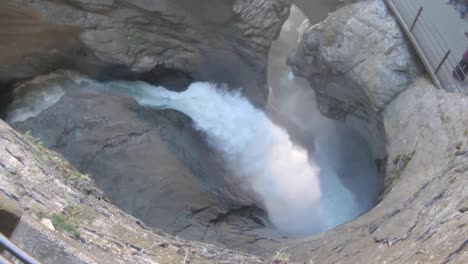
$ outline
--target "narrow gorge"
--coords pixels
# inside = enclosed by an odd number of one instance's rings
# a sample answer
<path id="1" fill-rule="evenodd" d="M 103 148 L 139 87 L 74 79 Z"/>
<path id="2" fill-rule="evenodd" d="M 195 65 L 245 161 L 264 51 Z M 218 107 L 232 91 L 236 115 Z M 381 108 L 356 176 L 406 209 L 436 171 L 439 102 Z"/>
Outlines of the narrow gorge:
<path id="1" fill-rule="evenodd" d="M 464 263 L 468 257 L 468 179 L 467 175 L 468 105 L 465 94 L 436 89 L 384 0 L 250 0 L 133 0 L 14 0 L 0 3 L 0 193 L 0 231 L 42 263 Z"/>

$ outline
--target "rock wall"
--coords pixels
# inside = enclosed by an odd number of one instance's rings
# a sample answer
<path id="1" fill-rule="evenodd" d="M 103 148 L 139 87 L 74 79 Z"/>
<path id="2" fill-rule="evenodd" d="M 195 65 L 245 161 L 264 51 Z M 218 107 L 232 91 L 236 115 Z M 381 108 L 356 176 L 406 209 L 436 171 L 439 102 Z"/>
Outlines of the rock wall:
<path id="1" fill-rule="evenodd" d="M 323 234 L 296 243 L 285 251 L 292 256 L 291 260 L 299 262 L 313 260 L 313 263 L 464 263 L 468 257 L 468 241 L 466 235 L 468 231 L 468 201 L 467 152 L 466 148 L 468 141 L 468 97 L 460 94 L 451 94 L 437 90 L 430 81 L 422 77 L 404 91 L 385 108 L 383 115 L 388 142 L 389 159 L 387 173 L 390 178 L 389 192 L 378 206 L 368 213 L 350 223 Z"/>
<path id="2" fill-rule="evenodd" d="M 418 62 L 393 16 L 389 12 L 382 0 L 376 1 L 363 1 L 343 7 L 331 14 L 322 22 L 309 28 L 304 34 L 298 48 L 289 56 L 288 61 L 296 75 L 307 78 L 315 91 L 319 109 L 323 115 L 346 122 L 360 132 L 372 145 L 376 159 L 385 158 L 385 149 L 384 130 L 380 119 L 379 112 L 402 91 L 406 89 L 422 72 Z"/>
<path id="3" fill-rule="evenodd" d="M 274 232 L 269 225 L 264 212 L 254 206 L 254 199 L 238 185 L 226 171 L 219 156 L 208 147 L 203 136 L 193 128 L 191 120 L 181 113 L 169 110 L 150 110 L 140 106 L 133 99 L 103 92 L 102 84 L 76 72 L 58 71 L 47 75 L 37 77 L 14 89 L 16 99 L 6 111 L 6 120 L 16 129 L 40 139 L 44 146 L 62 154 L 81 171 L 89 175 L 113 204 L 152 227 L 160 229 L 169 234 L 262 255 L 267 254 L 280 246 L 281 235 Z M 275 236 L 275 240 L 268 239 Z"/>
<path id="4" fill-rule="evenodd" d="M 139 220 L 125 213 L 107 201 L 102 192 L 94 186 L 89 177 L 80 173 L 60 155 L 43 147 L 38 140 L 28 135 L 21 135 L 0 120 L 0 194 L 23 210 L 23 215 L 12 236 L 14 242 L 38 259 L 42 263 L 184 263 L 262 263 L 259 258 L 197 242 L 190 242 L 169 236 L 146 226 Z"/>
<path id="5" fill-rule="evenodd" d="M 148 0 L 110 0 L 88 1 L 78 0 L 64 1 L 36 0 L 32 1 L 15 0 L 0 4 L 0 32 L 3 36 L 0 45 L 0 83 L 32 77 L 59 69 L 77 69 L 95 78 L 110 79 L 120 78 L 129 79 L 144 79 L 153 83 L 159 83 L 169 75 L 176 75 L 171 79 L 179 79 L 183 76 L 189 79 L 223 82 L 235 87 L 243 87 L 246 94 L 256 105 L 263 106 L 267 97 L 267 91 L 265 83 L 267 55 L 271 41 L 276 38 L 283 22 L 288 17 L 291 0 L 277 0 L 273 1 L 259 0 L 252 1 L 240 0 L 204 0 L 195 2 L 188 0 L 164 1 Z"/>
<path id="6" fill-rule="evenodd" d="M 293 263 L 465 263 L 468 258 L 467 225 L 468 221 L 467 156 L 466 146 L 468 138 L 467 99 L 466 95 L 437 90 L 427 77 L 423 76 L 418 62 L 383 2 L 379 0 L 371 0 L 356 3 L 345 7 L 332 14 L 322 23 L 312 27 L 304 36 L 297 51 L 289 59 L 295 69 L 295 73 L 308 78 L 317 95 L 317 101 L 325 115 L 348 122 L 350 117 L 359 118 L 369 131 L 379 131 L 374 136 L 374 141 L 380 138 L 388 156 L 386 164 L 386 193 L 381 202 L 371 211 L 351 222 L 328 232 L 290 244 L 283 252 Z M 379 145 L 374 145 L 376 151 L 380 149 Z"/>
<path id="7" fill-rule="evenodd" d="M 317 100 L 323 114 L 356 126 L 373 145 L 375 158 L 387 157 L 386 176 L 387 192 L 382 201 L 371 211 L 351 222 L 325 233 L 288 243 L 276 254 L 268 259 L 274 263 L 465 263 L 468 258 L 468 188 L 467 166 L 468 150 L 468 96 L 437 90 L 421 73 L 419 64 L 382 0 L 368 0 L 349 5 L 332 14 L 326 21 L 313 27 L 306 33 L 297 50 L 289 60 L 296 74 L 306 77 L 317 94 Z M 217 248 L 196 242 L 187 242 L 154 232 L 139 221 L 127 215 L 108 203 L 100 190 L 96 188 L 86 175 L 82 175 L 56 154 L 47 150 L 36 140 L 27 135 L 27 140 L 0 121 L 0 192 L 19 205 L 35 220 L 69 220 L 73 228 L 56 225 L 63 237 L 59 239 L 79 248 L 83 263 L 97 263 L 104 259 L 108 262 L 123 263 L 184 263 L 188 258 L 191 263 L 261 263 L 258 258 Z M 139 4 L 148 10 L 150 2 L 137 1 L 132 4 L 123 1 L 102 1 L 91 6 L 88 1 L 66 1 L 71 5 L 57 4 L 61 1 L 32 1 L 39 11 L 42 4 L 80 9 L 83 2 L 96 13 L 106 16 L 119 9 L 106 7 L 106 3 L 131 9 Z M 59 122 L 62 128 L 67 128 L 67 121 L 39 115 L 36 122 Z M 116 65 L 105 61 L 106 56 L 96 50 L 94 59 L 106 65 Z M 109 120 L 108 130 L 112 130 L 120 124 L 117 118 Z M 110 150 L 101 157 L 104 161 L 108 155 L 123 155 L 128 153 Z M 210 19 L 214 25 L 226 17 L 224 12 Z M 84 98 L 95 95 L 74 91 L 71 95 Z M 141 143 L 138 133 L 133 137 L 126 137 L 137 145 Z M 60 143 L 60 135 L 54 135 L 48 144 Z M 116 98 L 102 97 L 103 103 L 115 103 Z M 28 249 L 34 249 L 27 238 L 21 245 Z M 137 123 L 130 132 L 146 127 L 142 123 Z M 83 215 L 91 207 L 93 212 L 76 219 L 70 215 Z M 47 235 L 51 232 L 42 227 L 40 234 Z M 70 98 L 62 97 L 63 102 L 74 103 Z M 235 245 L 238 238 L 226 236 Z M 117 133 L 108 146 L 120 138 Z M 231 214 L 225 214 L 216 219 L 228 218 Z M 191 5 L 194 12 L 204 12 Z M 252 236 L 251 241 L 258 242 L 258 237 Z M 261 241 L 270 243 L 266 235 Z M 129 108 L 132 103 L 122 102 Z M 88 107 L 88 103 L 75 107 Z M 63 109 L 59 102 L 56 109 Z M 153 135 L 155 141 L 161 135 Z M 237 226 L 246 224 L 241 220 Z M 21 64 L 30 67 L 36 64 Z M 72 146 L 79 147 L 82 141 Z M 169 150 L 160 144 L 160 149 Z M 104 145 L 108 138 L 102 138 Z"/>

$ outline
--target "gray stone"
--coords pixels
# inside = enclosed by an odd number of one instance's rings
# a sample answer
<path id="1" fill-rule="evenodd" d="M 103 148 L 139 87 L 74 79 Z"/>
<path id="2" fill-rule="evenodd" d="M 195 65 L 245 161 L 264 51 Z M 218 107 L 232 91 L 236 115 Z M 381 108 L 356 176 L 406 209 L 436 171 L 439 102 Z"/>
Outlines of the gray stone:
<path id="1" fill-rule="evenodd" d="M 346 6 L 331 14 L 322 22 L 309 28 L 305 33 L 297 49 L 289 56 L 288 61 L 296 75 L 307 78 L 317 95 L 317 100 L 320 111 L 326 116 L 340 120 L 344 120 L 359 131 L 372 144 L 375 159 L 385 159 L 385 152 L 383 128 L 378 113 L 402 91 L 406 89 L 421 73 L 422 69 L 417 58 L 413 54 L 394 17 L 390 14 L 382 0 L 360 1 L 360 2 Z M 356 124 L 357 119 L 363 121 Z"/>
<path id="2" fill-rule="evenodd" d="M 89 178 L 79 172 L 60 155 L 45 148 L 29 135 L 24 136 L 15 131 L 0 120 L 0 191 L 15 202 L 29 216 L 16 232 L 14 241 L 46 263 L 67 263 L 62 261 L 66 259 L 74 263 L 183 263 L 184 259 L 193 263 L 262 263 L 258 257 L 219 248 L 199 242 L 190 242 L 167 235 L 158 230 L 149 228 L 139 220 L 125 213 L 107 201 L 97 189 Z M 66 213 L 71 208 L 91 208 L 92 215 L 84 215 L 88 220 L 82 222 L 76 221 L 70 222 L 76 230 L 73 235 L 65 230 L 53 231 L 39 223 L 40 218 L 58 216 L 65 219 Z"/>
<path id="3" fill-rule="evenodd" d="M 77 242 L 65 237 L 57 232 L 52 231 L 32 218 L 24 215 L 17 226 L 10 239 L 14 243 L 31 256 L 43 264 L 53 264 L 57 263 L 70 264 L 100 263 L 101 261 L 97 259 L 93 259 L 93 256 L 88 255 L 84 250 L 82 250 Z M 114 256 L 106 256 L 108 257 L 107 261 L 116 261 Z"/>
<path id="4" fill-rule="evenodd" d="M 252 212 L 237 211 L 238 208 L 253 208 L 254 201 L 250 194 L 243 191 L 225 170 L 218 154 L 213 152 L 205 143 L 204 137 L 194 129 L 189 118 L 177 112 L 169 110 L 159 111 L 149 110 L 140 106 L 132 99 L 116 95 L 97 92 L 104 90 L 103 85 L 84 76 L 70 71 L 60 71 L 28 81 L 13 91 L 17 98 L 7 111 L 7 120 L 12 121 L 15 128 L 40 139 L 45 146 L 62 154 L 74 165 L 92 178 L 113 204 L 143 221 L 147 225 L 184 238 L 212 243 L 259 254 L 267 254 L 279 246 L 279 242 L 263 243 L 263 239 L 270 237 L 280 241 L 282 236 L 269 228 L 264 216 L 254 216 Z M 254 219 L 260 219 L 261 225 Z"/>
<path id="5" fill-rule="evenodd" d="M 36 0 L 32 1 L 15 0 L 0 4 L 0 25 L 9 25 L 1 27 L 2 39 L 0 46 L 0 83 L 32 77 L 59 69 L 77 69 L 94 77 L 106 79 L 119 78 L 134 79 L 145 73 L 162 68 L 181 72 L 196 80 L 226 83 L 235 88 L 243 88 L 246 95 L 259 107 L 264 107 L 267 98 L 266 71 L 267 53 L 272 40 L 276 38 L 283 22 L 287 19 L 291 0 L 257 0 L 253 1 L 235 0 L 206 0 L 194 2 L 187 0 L 161 0 L 117 1 L 111 0 L 91 1 L 87 0 L 59 1 Z"/>

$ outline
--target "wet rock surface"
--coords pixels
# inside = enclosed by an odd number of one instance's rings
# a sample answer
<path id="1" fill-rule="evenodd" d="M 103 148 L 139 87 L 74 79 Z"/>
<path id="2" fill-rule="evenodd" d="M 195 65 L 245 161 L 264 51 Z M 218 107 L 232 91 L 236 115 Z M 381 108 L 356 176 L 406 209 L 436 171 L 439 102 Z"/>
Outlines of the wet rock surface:
<path id="1" fill-rule="evenodd" d="M 279 246 L 282 239 L 280 234 L 276 234 L 263 211 L 255 208 L 253 199 L 241 190 L 225 170 L 218 154 L 209 149 L 203 136 L 193 128 L 191 120 L 182 114 L 169 110 L 158 111 L 146 109 L 140 106 L 132 99 L 95 91 L 100 84 L 79 74 L 65 71 L 34 79 L 29 83 L 25 83 L 16 90 L 16 94 L 22 94 L 21 99 L 11 105 L 12 111 L 7 112 L 7 119 L 18 121 L 12 123 L 13 127 L 40 139 L 45 146 L 62 154 L 73 164 L 95 181 L 96 185 L 103 191 L 112 203 L 128 213 L 140 219 L 149 226 L 161 229 L 170 234 L 193 240 L 202 241 L 262 255 L 272 251 Z M 51 102 L 43 98 L 54 98 Z M 19 121 L 27 117 L 31 117 L 25 121 Z"/>
<path id="2" fill-rule="evenodd" d="M 373 1 L 362 1 L 346 6 L 331 14 L 322 22 L 306 30 L 298 47 L 288 58 L 288 62 L 292 67 L 296 75 L 307 78 L 315 91 L 319 109 L 324 116 L 344 121 L 359 131 L 370 143 L 373 147 L 374 156 L 378 159 L 385 158 L 384 130 L 378 114 L 383 108 L 387 104 L 412 83 L 422 71 L 417 59 L 412 53 L 411 49 L 396 21 L 386 8 L 384 1 L 377 0 Z"/>
<path id="3" fill-rule="evenodd" d="M 388 147 L 389 159 L 387 172 L 389 176 L 398 162 L 392 162 L 406 155 L 407 163 L 381 203 L 371 211 L 350 223 L 323 234 L 295 243 L 286 252 L 294 257 L 290 260 L 300 262 L 312 259 L 316 263 L 373 263 L 377 262 L 412 263 L 464 263 L 468 257 L 467 242 L 468 215 L 464 209 L 468 198 L 468 191 L 466 187 L 468 183 L 465 148 L 468 139 L 467 100 L 465 95 L 438 91 L 427 79 L 421 78 L 408 88 L 386 107 L 383 114 L 389 142 Z"/>
<path id="4" fill-rule="evenodd" d="M 468 141 L 468 99 L 465 95 L 437 90 L 421 73 L 419 66 L 394 20 L 381 0 L 368 0 L 347 6 L 330 15 L 326 21 L 310 29 L 304 36 L 297 51 L 289 58 L 296 74 L 307 78 L 316 92 L 317 102 L 323 114 L 356 126 L 372 145 L 374 158 L 386 158 L 386 194 L 374 209 L 351 222 L 324 233 L 303 239 L 272 241 L 270 234 L 261 234 L 262 218 L 253 207 L 228 207 L 229 202 L 220 199 L 203 184 L 204 176 L 188 158 L 196 153 L 188 151 L 185 164 L 178 157 L 184 148 L 173 151 L 169 135 L 192 138 L 199 137 L 189 129 L 189 120 L 172 112 L 150 113 L 126 99 L 84 90 L 69 77 L 68 82 L 81 88 L 68 91 L 51 108 L 49 104 L 25 122 L 15 124 L 19 129 L 32 130 L 49 146 L 64 152 L 76 165 L 100 172 L 113 169 L 109 160 L 122 157 L 137 164 L 151 155 L 159 156 L 165 164 L 149 163 L 162 179 L 188 187 L 192 194 L 200 195 L 194 201 L 201 207 L 185 208 L 179 202 L 182 214 L 170 228 L 181 227 L 176 233 L 188 237 L 269 256 L 266 261 L 276 263 L 464 263 L 468 257 L 468 179 L 467 175 Z M 59 243 L 72 243 L 82 254 L 87 263 L 154 263 L 262 263 L 262 259 L 196 242 L 188 242 L 147 227 L 143 222 L 124 213 L 105 199 L 120 199 L 118 195 L 107 198 L 104 192 L 95 186 L 91 178 L 77 171 L 57 154 L 46 149 L 30 135 L 22 136 L 0 120 L 0 192 L 23 209 L 35 222 L 49 218 L 57 231 L 43 230 L 39 233 L 51 237 L 59 234 Z M 92 3 L 75 0 L 72 7 L 84 5 L 95 13 L 105 14 L 127 1 L 101 1 Z M 137 191 L 139 185 L 151 183 L 151 177 L 138 183 L 124 174 L 100 179 L 112 183 L 109 189 L 120 192 L 119 184 L 133 185 Z M 146 1 L 135 1 L 133 5 L 157 12 L 157 8 Z M 229 10 L 225 10 L 212 19 L 216 24 L 229 17 Z M 141 205 L 136 197 L 122 202 L 122 207 Z M 148 142 L 156 146 L 161 155 L 140 146 Z M 175 178 L 164 177 L 166 163 L 172 164 L 170 172 Z M 32 1 L 37 7 L 44 3 L 55 5 L 60 1 Z M 114 116 L 105 113 L 104 106 L 114 109 L 120 115 Z M 57 116 L 56 111 L 66 111 L 72 120 Z M 130 168 L 121 164 L 112 164 L 117 168 L 125 171 Z M 141 175 L 152 175 L 150 170 L 134 171 Z M 171 128 L 166 135 L 159 130 L 165 125 Z M 122 125 L 124 119 L 134 125 L 128 128 Z M 187 147 L 198 143 L 188 140 L 183 143 Z M 174 191 L 169 194 L 182 198 L 183 194 Z M 197 178 L 198 186 L 186 183 Z M 91 133 L 95 139 L 85 137 L 84 131 Z M 275 248 L 276 253 L 267 253 L 266 248 Z M 160 213 L 173 208 L 156 208 Z M 67 126 L 69 124 L 83 124 L 87 127 Z M 101 175 L 92 175 L 98 184 Z M 83 149 L 95 144 L 101 148 Z M 57 125 L 61 130 L 45 129 Z M 29 106 L 19 100 L 17 106 Z M 251 233 L 250 226 L 260 227 Z M 101 104 L 89 102 L 91 97 Z M 70 134 L 62 132 L 71 127 Z M 208 230 L 203 236 L 199 230 Z M 59 141 L 62 135 L 67 141 Z"/>
<path id="5" fill-rule="evenodd" d="M 265 1 L 224 0 L 220 1 L 207 0 L 199 1 L 195 4 L 189 0 L 165 1 L 150 1 L 146 0 L 60 1 L 37 0 L 31 1 L 16 0 L 1 4 L 0 18 L 1 32 L 3 36 L 0 46 L 2 64 L 0 68 L 0 83 L 32 77 L 59 69 L 77 69 L 96 78 L 107 79 L 123 78 L 128 79 L 141 78 L 141 74 L 149 72 L 158 72 L 162 69 L 174 70 L 187 75 L 196 80 L 204 80 L 227 83 L 233 87 L 243 87 L 249 98 L 259 106 L 263 106 L 267 97 L 265 77 L 267 56 L 270 43 L 277 35 L 289 12 L 290 0 Z"/>
<path id="6" fill-rule="evenodd" d="M 353 221 L 328 232 L 292 243 L 283 253 L 290 256 L 290 262 L 342 263 L 464 263 L 468 257 L 467 227 L 468 217 L 464 205 L 468 199 L 466 169 L 466 158 L 463 150 L 467 140 L 466 95 L 437 90 L 421 73 L 420 67 L 394 20 L 382 1 L 362 1 L 337 10 L 320 24 L 312 27 L 304 35 L 297 51 L 290 56 L 289 60 L 296 73 L 307 78 L 316 92 L 319 109 L 326 115 L 350 124 L 350 117 L 360 122 L 369 133 L 367 139 L 371 143 L 385 135 L 385 140 L 374 146 L 374 154 L 387 156 L 385 169 L 386 193 L 382 200 L 374 209 Z"/>

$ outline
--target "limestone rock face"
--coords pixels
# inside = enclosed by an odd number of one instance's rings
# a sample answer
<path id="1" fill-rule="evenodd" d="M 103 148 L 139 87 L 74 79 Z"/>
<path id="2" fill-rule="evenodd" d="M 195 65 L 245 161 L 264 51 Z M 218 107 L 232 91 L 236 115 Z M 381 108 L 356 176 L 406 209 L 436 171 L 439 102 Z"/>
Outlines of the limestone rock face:
<path id="1" fill-rule="evenodd" d="M 288 60 L 296 75 L 307 78 L 316 93 L 319 109 L 325 116 L 340 120 L 344 120 L 362 133 L 373 145 L 375 158 L 383 158 L 385 154 L 385 148 L 383 144 L 383 129 L 377 113 L 387 104 L 411 84 L 421 73 L 421 69 L 395 19 L 389 12 L 382 0 L 370 0 L 348 5 L 331 14 L 322 22 L 309 28 L 304 34 L 298 48 L 289 56 Z"/>
<path id="2" fill-rule="evenodd" d="M 374 263 L 378 262 L 413 263 L 465 263 L 468 256 L 467 243 L 468 203 L 467 175 L 468 113 L 468 97 L 464 95 L 437 90 L 429 80 L 422 78 L 415 82 L 384 108 L 383 115 L 388 142 L 388 162 L 387 175 L 392 177 L 388 193 L 376 208 L 350 223 L 323 234 L 295 243 L 288 252 L 298 262 L 313 260 L 313 263 Z"/>
<path id="3" fill-rule="evenodd" d="M 169 236 L 146 226 L 139 220 L 125 213 L 107 201 L 102 192 L 96 188 L 89 177 L 80 173 L 60 155 L 47 149 L 29 135 L 22 135 L 0 120 L 0 193 L 25 212 L 12 235 L 12 240 L 43 263 L 184 263 L 262 263 L 259 258 L 197 242 L 190 242 Z M 53 223 L 55 232 L 39 221 Z"/>
<path id="4" fill-rule="evenodd" d="M 25 133 L 29 131 L 35 138 L 40 138 L 45 146 L 62 154 L 74 165 L 92 178 L 113 204 L 143 221 L 147 225 L 184 238 L 222 245 L 258 254 L 264 254 L 272 251 L 279 246 L 280 235 L 275 235 L 274 231 L 266 232 L 269 228 L 263 212 L 253 207 L 254 201 L 248 193 L 244 192 L 223 167 L 221 158 L 208 147 L 203 136 L 193 128 L 191 121 L 186 115 L 170 110 L 159 111 L 146 109 L 138 105 L 133 99 L 102 92 L 101 83 L 72 71 L 60 71 L 38 77 L 17 87 L 13 93 L 17 98 L 6 111 L 6 119 L 15 128 Z M 278 236 L 278 241 L 267 240 L 267 236 L 272 237 Z"/>
<path id="5" fill-rule="evenodd" d="M 2 38 L 0 45 L 0 83 L 32 77 L 59 69 L 68 68 L 80 70 L 96 78 L 144 78 L 143 73 L 150 73 L 153 82 L 158 82 L 158 78 L 163 78 L 160 70 L 170 70 L 180 72 L 195 80 L 206 81 L 224 82 L 234 87 L 242 87 L 249 98 L 259 106 L 263 106 L 267 96 L 265 81 L 265 68 L 268 50 L 271 42 L 277 36 L 282 24 L 289 14 L 290 0 L 257 0 L 253 1 L 237 0 L 204 0 L 200 1 L 180 0 L 107 0 L 91 1 L 85 0 L 61 1 L 36 0 L 32 1 L 14 0 L 1 4 L 0 19 Z"/>
<path id="6" fill-rule="evenodd" d="M 316 92 L 321 113 L 360 128 L 374 147 L 376 157 L 388 157 L 386 163 L 386 191 L 381 202 L 373 209 L 350 223 L 338 227 L 328 232 L 290 244 L 284 254 L 290 255 L 292 263 L 465 263 L 468 258 L 467 225 L 468 221 L 467 156 L 466 145 L 468 141 L 468 99 L 466 95 L 437 90 L 431 82 L 421 75 L 421 68 L 394 20 L 381 0 L 359 1 L 344 7 L 332 14 L 323 22 L 310 28 L 304 35 L 298 49 L 288 58 L 296 74 L 307 78 Z"/>

